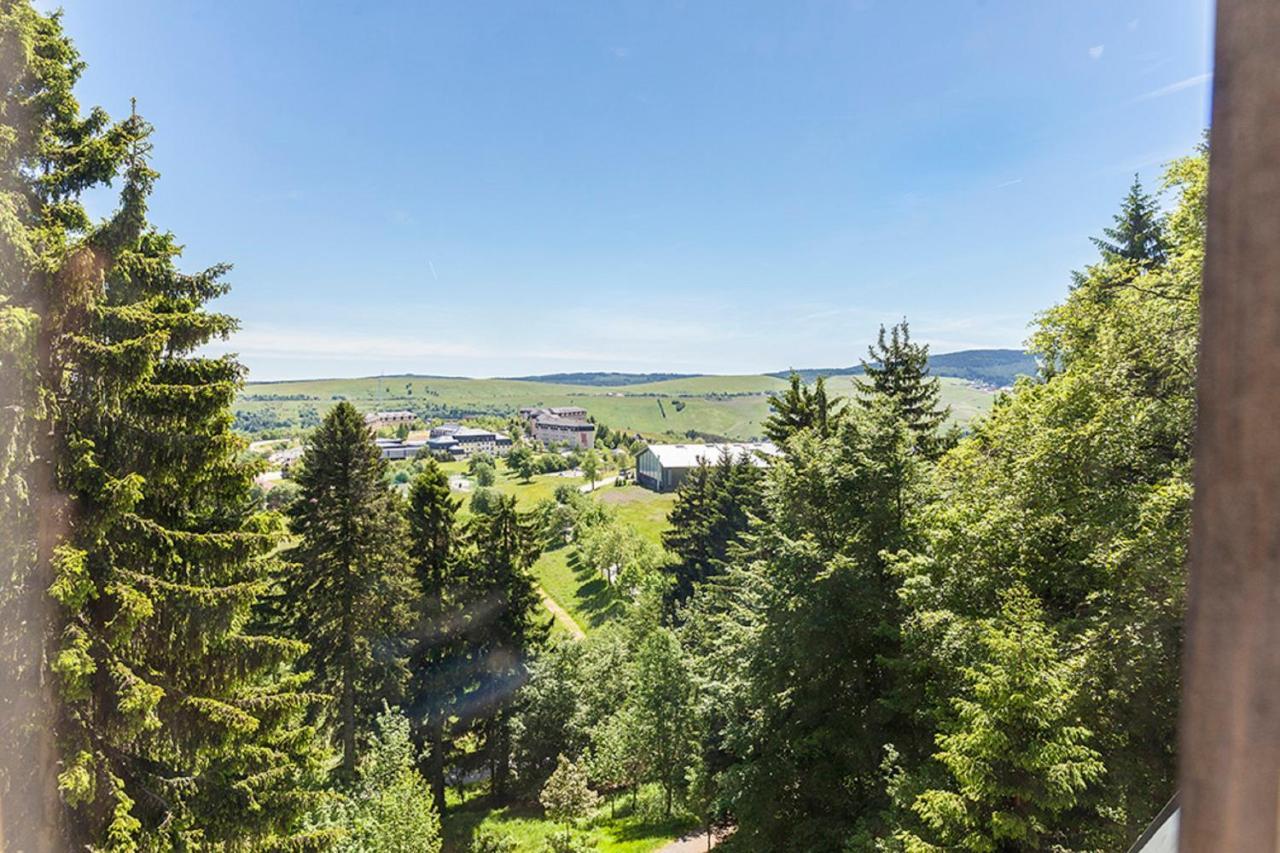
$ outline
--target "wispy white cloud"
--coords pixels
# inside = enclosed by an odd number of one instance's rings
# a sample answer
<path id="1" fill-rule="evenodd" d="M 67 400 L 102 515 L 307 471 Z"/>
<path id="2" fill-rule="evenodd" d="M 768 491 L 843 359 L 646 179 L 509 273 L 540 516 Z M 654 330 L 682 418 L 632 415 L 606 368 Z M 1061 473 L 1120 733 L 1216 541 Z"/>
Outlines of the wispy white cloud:
<path id="1" fill-rule="evenodd" d="M 1023 183 L 1023 178 L 1014 178 L 1016 179 L 1009 180 L 996 185 L 995 188 L 999 189 L 1008 187 Z"/>
<path id="2" fill-rule="evenodd" d="M 465 342 L 402 336 L 350 333 L 327 329 L 314 329 L 271 326 L 256 326 L 242 329 L 225 342 L 212 343 L 208 349 L 213 352 L 234 352 L 246 358 L 281 357 L 344 361 L 393 361 L 407 365 L 426 360 L 542 359 L 560 361 L 589 362 L 612 357 L 607 351 L 511 346 L 487 347 Z"/>
<path id="3" fill-rule="evenodd" d="M 1212 79 L 1212 73 L 1202 73 L 1145 93 L 1134 100 L 1140 101 L 1163 97 L 1169 95 L 1206 84 Z"/>
<path id="4" fill-rule="evenodd" d="M 1099 60 L 1103 55 L 1106 45 L 1100 44 L 1090 47 L 1088 50 L 1088 54 L 1091 60 Z"/>

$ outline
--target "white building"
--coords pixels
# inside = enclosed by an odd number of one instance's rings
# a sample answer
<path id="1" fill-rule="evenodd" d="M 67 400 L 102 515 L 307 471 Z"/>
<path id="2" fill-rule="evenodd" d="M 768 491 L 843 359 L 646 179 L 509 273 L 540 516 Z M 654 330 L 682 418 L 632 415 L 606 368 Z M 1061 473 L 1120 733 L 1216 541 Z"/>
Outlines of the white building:
<path id="1" fill-rule="evenodd" d="M 658 492 L 668 492 L 676 489 L 692 469 L 702 465 L 714 466 L 727 456 L 734 461 L 746 460 L 763 468 L 768 457 L 777 456 L 779 452 L 776 446 L 767 442 L 749 443 L 689 444 L 650 445 L 636 457 L 636 476 L 638 484 Z"/>

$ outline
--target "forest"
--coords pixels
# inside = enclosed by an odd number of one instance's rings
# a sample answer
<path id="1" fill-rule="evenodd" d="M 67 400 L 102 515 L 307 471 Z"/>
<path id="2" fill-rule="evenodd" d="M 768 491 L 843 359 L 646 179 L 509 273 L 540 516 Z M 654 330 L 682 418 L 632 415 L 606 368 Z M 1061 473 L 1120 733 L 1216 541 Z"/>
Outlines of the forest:
<path id="1" fill-rule="evenodd" d="M 138 110 L 120 119 L 79 105 L 74 90 L 85 65 L 59 21 L 22 0 L 0 0 L 0 613 L 3 725 L 0 850 L 441 851 L 452 816 L 469 797 L 539 809 L 558 828 L 542 842 L 549 851 L 591 850 L 590 821 L 628 807 L 704 829 L 725 851 L 1123 851 L 1173 795 L 1191 474 L 1208 149 L 1171 162 L 1156 193 L 1134 181 L 1085 270 L 1063 272 L 1065 298 L 1038 316 L 1027 346 L 1039 366 L 963 430 L 949 423 L 938 382 L 906 322 L 879 330 L 847 395 L 797 377 L 773 398 L 764 430 L 783 452 L 773 460 L 728 459 L 696 469 L 679 489 L 661 546 L 630 534 L 573 488 L 528 512 L 507 495 L 467 506 L 428 461 L 401 494 L 389 488 L 375 440 L 355 406 L 340 400 L 316 420 L 288 506 L 269 510 L 253 486 L 259 464 L 234 428 L 233 403 L 247 376 L 233 357 L 203 355 L 203 345 L 233 333 L 238 322 L 208 305 L 226 291 L 229 266 L 185 270 L 179 237 L 149 219 L 151 128 Z M 584 639 L 554 635 L 529 569 L 542 550 L 567 544 L 603 574 L 625 606 Z M 474 831 L 458 850 L 522 850 L 519 839 Z M 116 204 L 105 220 L 89 216 L 85 198 L 109 191 Z"/>

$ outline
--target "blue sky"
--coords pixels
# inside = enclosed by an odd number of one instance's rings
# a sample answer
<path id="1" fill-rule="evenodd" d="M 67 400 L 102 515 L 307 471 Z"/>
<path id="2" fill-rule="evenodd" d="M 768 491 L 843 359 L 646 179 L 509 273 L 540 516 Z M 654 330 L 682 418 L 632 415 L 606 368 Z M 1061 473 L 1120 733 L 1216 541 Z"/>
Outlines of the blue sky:
<path id="1" fill-rule="evenodd" d="M 1063 298 L 1071 271 L 1093 258 L 1088 238 L 1107 224 L 1135 171 L 1154 183 L 1164 162 L 1191 151 L 1208 122 L 1212 8 L 1207 0 L 733 2 L 275 2 L 194 3 L 66 0 L 65 24 L 89 65 L 79 90 L 81 100 L 123 115 L 131 95 L 156 128 L 154 220 L 184 241 L 188 267 L 229 260 L 234 290 L 216 306 L 241 318 L 243 329 L 230 343 L 258 379 L 410 372 L 484 376 L 579 370 L 746 372 L 855 363 L 879 324 L 904 316 L 935 351 L 1020 344 L 1035 313 Z"/>

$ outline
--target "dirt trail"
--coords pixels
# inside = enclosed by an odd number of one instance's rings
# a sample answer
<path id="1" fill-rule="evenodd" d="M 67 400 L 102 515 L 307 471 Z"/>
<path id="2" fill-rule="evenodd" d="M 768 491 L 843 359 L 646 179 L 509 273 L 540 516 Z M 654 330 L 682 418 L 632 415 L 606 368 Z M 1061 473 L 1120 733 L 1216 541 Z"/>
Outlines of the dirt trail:
<path id="1" fill-rule="evenodd" d="M 733 828 L 717 830 L 713 835 L 708 846 L 707 834 L 701 831 L 690 834 L 671 842 L 657 850 L 656 853 L 702 853 L 710 847 L 714 847 L 731 834 Z"/>
<path id="2" fill-rule="evenodd" d="M 585 633 L 568 612 L 555 601 L 542 587 L 538 586 L 538 592 L 542 599 L 544 605 L 567 630 L 578 640 L 585 638 Z"/>

